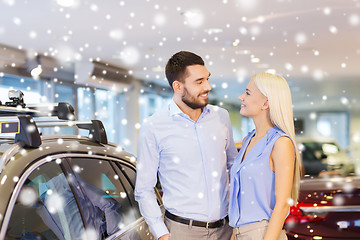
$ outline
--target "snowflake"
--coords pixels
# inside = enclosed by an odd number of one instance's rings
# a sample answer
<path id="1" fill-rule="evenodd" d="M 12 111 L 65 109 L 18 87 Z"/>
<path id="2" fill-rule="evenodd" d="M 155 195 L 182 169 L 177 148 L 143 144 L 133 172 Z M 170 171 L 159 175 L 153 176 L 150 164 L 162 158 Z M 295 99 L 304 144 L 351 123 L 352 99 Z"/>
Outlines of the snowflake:
<path id="1" fill-rule="evenodd" d="M 89 228 L 88 228 L 82 233 L 81 238 L 81 240 L 91 240 L 89 239 L 93 240 L 91 239 L 95 240 L 100 239 L 97 237 L 99 237 L 96 230 Z"/>
<path id="2" fill-rule="evenodd" d="M 186 17 L 185 18 L 184 24 L 187 25 L 192 28 L 197 28 L 203 25 L 205 17 L 203 12 L 200 10 L 196 9 L 193 9 L 189 10 L 182 14 Z"/>
<path id="3" fill-rule="evenodd" d="M 20 203 L 26 206 L 31 206 L 35 204 L 38 196 L 34 188 L 26 186 L 24 186 L 19 195 L 18 201 L 19 199 Z"/>
<path id="4" fill-rule="evenodd" d="M 63 197 L 57 194 L 52 192 L 50 189 L 48 192 L 47 190 L 47 195 L 50 195 L 46 198 L 45 203 L 45 204 L 50 213 L 54 214 L 55 213 L 60 212 L 58 211 L 63 211 L 64 200 Z"/>

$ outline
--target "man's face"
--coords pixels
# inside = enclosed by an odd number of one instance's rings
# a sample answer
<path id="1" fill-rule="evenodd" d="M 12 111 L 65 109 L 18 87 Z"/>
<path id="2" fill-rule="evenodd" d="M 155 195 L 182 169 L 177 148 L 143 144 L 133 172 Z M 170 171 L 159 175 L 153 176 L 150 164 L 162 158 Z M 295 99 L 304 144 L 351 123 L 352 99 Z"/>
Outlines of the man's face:
<path id="1" fill-rule="evenodd" d="M 191 65 L 186 68 L 186 72 L 184 81 L 183 86 L 182 101 L 191 108 L 194 109 L 202 108 L 207 105 L 209 101 L 208 98 L 208 94 L 211 89 L 209 82 L 209 78 L 210 74 L 205 66 L 199 65 Z"/>

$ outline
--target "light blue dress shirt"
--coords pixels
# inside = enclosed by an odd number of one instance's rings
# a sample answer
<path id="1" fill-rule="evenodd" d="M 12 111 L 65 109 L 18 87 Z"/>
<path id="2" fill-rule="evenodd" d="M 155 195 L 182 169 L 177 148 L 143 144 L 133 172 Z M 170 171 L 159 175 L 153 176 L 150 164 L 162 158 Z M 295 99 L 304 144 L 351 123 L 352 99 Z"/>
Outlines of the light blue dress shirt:
<path id="1" fill-rule="evenodd" d="M 248 153 L 244 160 L 243 157 L 246 149 L 255 133 L 255 130 L 251 131 L 245 139 L 242 147 L 231 169 L 230 178 L 230 187 L 229 225 L 235 228 L 248 224 L 265 220 L 270 220 L 271 215 L 275 206 L 275 173 L 270 169 L 269 160 L 274 144 L 278 138 L 283 136 L 290 137 L 277 127 L 272 127 L 267 133 Z"/>
<path id="2" fill-rule="evenodd" d="M 228 211 L 229 185 L 229 179 L 227 171 L 231 168 L 237 152 L 233 139 L 231 124 L 228 112 L 220 107 L 209 105 L 203 108 L 203 111 L 197 122 L 192 121 L 189 116 L 183 113 L 173 100 L 169 105 L 145 120 L 140 130 L 138 152 L 135 197 L 139 204 L 140 210 L 156 239 L 169 232 L 163 221 L 161 212 L 156 200 L 153 189 L 157 181 L 157 175 L 159 171 L 159 177 L 163 192 L 163 200 L 165 209 L 178 216 L 200 221 L 216 221 L 225 217 Z"/>

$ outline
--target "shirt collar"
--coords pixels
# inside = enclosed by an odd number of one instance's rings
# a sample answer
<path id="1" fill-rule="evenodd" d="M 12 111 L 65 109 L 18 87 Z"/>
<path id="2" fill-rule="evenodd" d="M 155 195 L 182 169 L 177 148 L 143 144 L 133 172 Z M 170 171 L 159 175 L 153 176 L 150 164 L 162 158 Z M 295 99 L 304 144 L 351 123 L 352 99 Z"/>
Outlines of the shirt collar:
<path id="1" fill-rule="evenodd" d="M 177 105 L 174 101 L 173 99 L 172 99 L 169 104 L 169 115 L 171 116 L 178 115 L 182 115 L 180 114 L 186 115 L 186 114 L 182 112 L 182 111 Z M 207 104 L 203 109 L 202 114 L 202 115 L 206 113 L 210 112 L 210 109 Z"/>
<path id="2" fill-rule="evenodd" d="M 174 101 L 173 99 L 172 99 L 169 104 L 169 115 L 172 116 L 177 115 L 183 113 L 181 110 Z"/>

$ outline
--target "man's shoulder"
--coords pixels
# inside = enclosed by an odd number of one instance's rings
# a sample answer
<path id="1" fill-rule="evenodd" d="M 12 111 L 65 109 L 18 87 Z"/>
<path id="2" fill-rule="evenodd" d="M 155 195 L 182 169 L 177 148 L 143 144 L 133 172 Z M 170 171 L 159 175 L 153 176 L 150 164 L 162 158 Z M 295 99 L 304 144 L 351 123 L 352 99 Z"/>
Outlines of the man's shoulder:
<path id="1" fill-rule="evenodd" d="M 167 116 L 169 116 L 168 106 L 166 106 L 159 109 L 156 111 L 150 116 L 146 118 L 145 117 L 144 123 L 150 124 L 154 124 L 162 122 Z"/>

